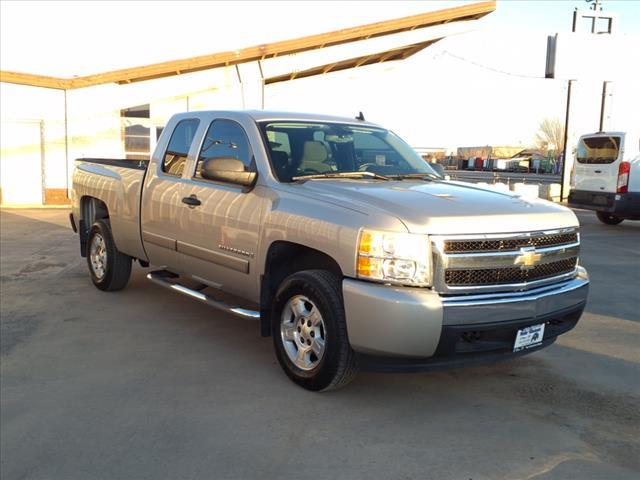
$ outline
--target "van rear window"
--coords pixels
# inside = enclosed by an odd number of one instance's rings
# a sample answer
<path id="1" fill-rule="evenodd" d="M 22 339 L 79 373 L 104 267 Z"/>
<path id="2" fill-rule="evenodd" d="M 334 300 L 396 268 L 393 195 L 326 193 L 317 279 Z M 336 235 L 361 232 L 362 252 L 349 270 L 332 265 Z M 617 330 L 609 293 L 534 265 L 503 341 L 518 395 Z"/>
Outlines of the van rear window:
<path id="1" fill-rule="evenodd" d="M 577 152 L 577 162 L 585 164 L 609 164 L 615 162 L 618 158 L 620 147 L 621 137 L 617 136 L 599 136 L 597 137 L 589 137 L 581 139 L 578 145 Z"/>

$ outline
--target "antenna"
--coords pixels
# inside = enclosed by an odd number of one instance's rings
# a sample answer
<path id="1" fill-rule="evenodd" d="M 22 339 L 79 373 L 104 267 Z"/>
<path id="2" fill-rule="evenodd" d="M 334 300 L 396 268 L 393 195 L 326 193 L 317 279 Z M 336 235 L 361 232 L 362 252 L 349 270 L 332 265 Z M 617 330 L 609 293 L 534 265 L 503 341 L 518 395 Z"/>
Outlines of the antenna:
<path id="1" fill-rule="evenodd" d="M 365 121 L 365 118 L 362 111 L 360 111 L 358 116 L 355 117 L 356 120 Z"/>

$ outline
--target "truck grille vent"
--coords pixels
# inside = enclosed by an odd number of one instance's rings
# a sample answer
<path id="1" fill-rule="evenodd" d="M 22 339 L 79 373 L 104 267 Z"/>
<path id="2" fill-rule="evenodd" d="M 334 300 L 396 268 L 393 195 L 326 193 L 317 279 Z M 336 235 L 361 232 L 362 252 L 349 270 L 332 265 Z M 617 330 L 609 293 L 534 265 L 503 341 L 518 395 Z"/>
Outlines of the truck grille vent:
<path id="1" fill-rule="evenodd" d="M 501 239 L 479 240 L 447 240 L 444 244 L 444 249 L 445 253 L 464 253 L 483 252 L 506 251 L 516 250 L 523 247 L 545 247 L 558 246 L 566 244 L 578 243 L 578 237 L 577 232 L 548 235 L 534 236 L 527 238 Z"/>
<path id="2" fill-rule="evenodd" d="M 557 261 L 538 265 L 530 269 L 524 270 L 519 267 L 513 267 L 486 269 L 449 269 L 445 270 L 445 283 L 450 286 L 487 285 L 495 285 L 527 282 L 556 276 L 568 273 L 574 271 L 577 263 L 577 257 L 573 257 Z"/>

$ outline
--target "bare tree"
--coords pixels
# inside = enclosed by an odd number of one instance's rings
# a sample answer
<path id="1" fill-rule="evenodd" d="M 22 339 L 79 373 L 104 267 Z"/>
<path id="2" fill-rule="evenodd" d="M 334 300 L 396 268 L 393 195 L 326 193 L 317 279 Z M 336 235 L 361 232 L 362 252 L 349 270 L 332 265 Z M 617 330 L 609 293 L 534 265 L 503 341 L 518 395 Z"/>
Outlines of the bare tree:
<path id="1" fill-rule="evenodd" d="M 543 155 L 546 155 L 547 151 L 551 151 L 554 157 L 556 157 L 564 150 L 564 126 L 560 119 L 556 118 L 544 118 L 540 124 L 538 131 L 535 136 L 536 146 Z"/>

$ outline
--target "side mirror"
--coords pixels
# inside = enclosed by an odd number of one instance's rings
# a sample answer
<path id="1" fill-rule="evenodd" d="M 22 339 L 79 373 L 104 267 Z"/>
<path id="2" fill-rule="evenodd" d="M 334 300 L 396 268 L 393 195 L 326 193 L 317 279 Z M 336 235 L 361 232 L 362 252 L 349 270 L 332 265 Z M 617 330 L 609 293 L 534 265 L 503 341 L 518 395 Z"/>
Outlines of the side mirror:
<path id="1" fill-rule="evenodd" d="M 231 183 L 247 186 L 251 186 L 255 183 L 257 176 L 256 172 L 246 171 L 243 162 L 232 157 L 218 157 L 205 160 L 200 171 L 202 178 L 215 181 Z"/>
<path id="2" fill-rule="evenodd" d="M 443 166 L 443 165 L 436 163 L 430 163 L 429 165 L 435 172 L 439 177 L 444 178 L 445 176 L 445 170 Z"/>

